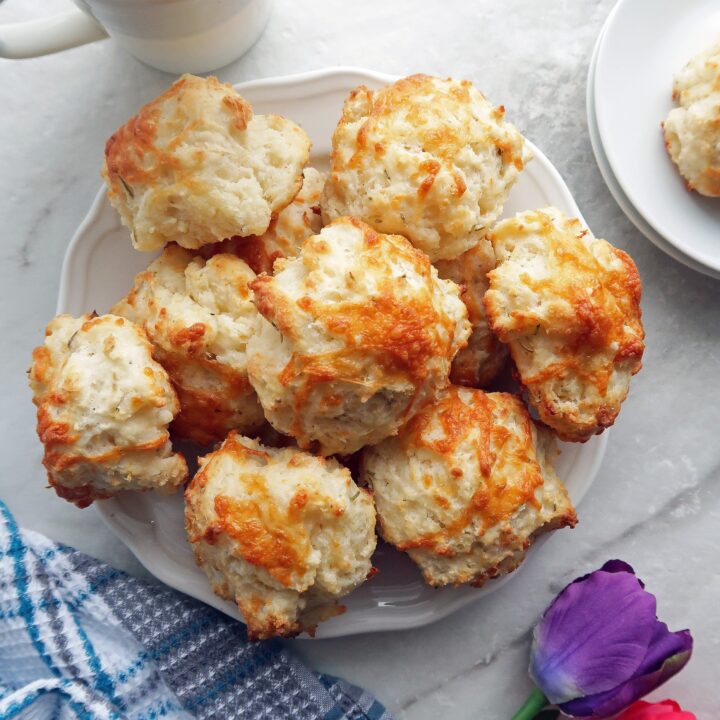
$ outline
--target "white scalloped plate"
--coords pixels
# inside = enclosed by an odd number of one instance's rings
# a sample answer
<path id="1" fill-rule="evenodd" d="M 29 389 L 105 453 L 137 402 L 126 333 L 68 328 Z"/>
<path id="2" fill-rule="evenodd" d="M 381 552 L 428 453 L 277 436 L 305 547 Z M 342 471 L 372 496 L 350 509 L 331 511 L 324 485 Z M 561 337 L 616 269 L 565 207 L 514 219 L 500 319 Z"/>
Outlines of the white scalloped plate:
<path id="1" fill-rule="evenodd" d="M 404 629 L 426 625 L 488 595 L 513 576 L 490 582 L 482 590 L 467 587 L 432 589 L 423 583 L 419 573 L 405 556 L 382 545 L 373 560 L 381 572 L 344 600 L 347 612 L 320 625 L 317 635 L 320 639 L 366 632 Z M 184 535 L 181 494 L 169 498 L 149 493 L 130 493 L 96 504 L 106 523 L 154 576 L 171 586 L 240 619 L 236 606 L 213 595 L 201 570 L 197 568 Z M 63 263 L 58 311 L 77 315 L 90 310 L 104 311 L 130 288 L 134 275 L 148 264 L 154 255 L 133 251 L 127 232 L 101 190 L 69 246 Z M 389 76 L 352 68 L 338 68 L 287 77 L 270 79 L 236 85 L 237 89 L 251 101 L 256 111 L 282 113 L 302 125 L 313 141 L 312 163 L 321 167 L 328 162 L 331 134 L 338 119 L 347 91 L 362 83 L 375 88 L 395 79 Z M 531 145 L 535 158 L 512 190 L 505 214 L 553 204 L 570 215 L 581 215 L 563 179 L 539 149 Z M 602 461 L 608 433 L 581 444 L 563 444 L 557 468 L 576 506 L 587 491 Z M 542 562 L 541 539 L 530 552 L 527 562 Z"/>

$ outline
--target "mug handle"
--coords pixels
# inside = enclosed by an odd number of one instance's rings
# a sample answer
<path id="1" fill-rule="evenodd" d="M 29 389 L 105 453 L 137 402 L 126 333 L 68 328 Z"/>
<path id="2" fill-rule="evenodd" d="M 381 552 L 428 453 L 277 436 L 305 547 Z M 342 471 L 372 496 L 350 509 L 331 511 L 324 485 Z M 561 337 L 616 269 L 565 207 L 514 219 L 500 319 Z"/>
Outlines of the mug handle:
<path id="1" fill-rule="evenodd" d="M 0 25 L 0 58 L 18 59 L 35 57 L 49 54 L 98 40 L 107 37 L 105 30 L 89 15 L 77 8 L 72 8 L 64 12 L 50 17 L 37 20 L 11 24 Z"/>

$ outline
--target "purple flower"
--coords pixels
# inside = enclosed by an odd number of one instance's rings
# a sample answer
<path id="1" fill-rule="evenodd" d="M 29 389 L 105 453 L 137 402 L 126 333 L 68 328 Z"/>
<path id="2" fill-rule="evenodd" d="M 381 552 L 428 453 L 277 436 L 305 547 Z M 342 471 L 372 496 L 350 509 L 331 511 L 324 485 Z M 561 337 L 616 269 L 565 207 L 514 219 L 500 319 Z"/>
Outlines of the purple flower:
<path id="1" fill-rule="evenodd" d="M 665 624 L 657 619 L 655 597 L 646 591 L 630 565 L 613 559 L 596 571 L 574 581 L 561 592 L 546 611 L 535 629 L 531 655 L 530 674 L 549 701 L 570 716 L 604 718 L 614 715 L 659 686 L 683 668 L 691 656 L 693 641 L 689 630 L 670 632 Z"/>

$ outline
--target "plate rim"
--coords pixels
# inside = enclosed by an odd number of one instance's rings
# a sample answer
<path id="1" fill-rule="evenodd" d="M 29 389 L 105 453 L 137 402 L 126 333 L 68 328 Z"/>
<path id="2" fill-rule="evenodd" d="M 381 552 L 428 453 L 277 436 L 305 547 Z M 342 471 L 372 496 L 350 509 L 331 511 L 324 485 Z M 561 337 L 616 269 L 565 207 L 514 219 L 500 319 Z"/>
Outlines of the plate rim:
<path id="1" fill-rule="evenodd" d="M 607 125 L 603 121 L 603 116 L 596 111 L 599 106 L 600 91 L 597 82 L 597 69 L 602 66 L 602 57 L 607 40 L 621 15 L 622 8 L 629 4 L 629 0 L 619 0 L 608 15 L 598 40 L 598 50 L 593 83 L 594 87 L 594 102 L 596 123 L 607 161 L 619 186 L 633 207 L 648 225 L 669 244 L 698 263 L 720 273 L 720 251 L 715 258 L 680 241 L 671 233 L 664 229 L 660 223 L 638 205 L 637 198 L 628 184 L 617 170 L 617 161 L 608 145 L 608 139 L 610 135 Z M 664 118 L 658 118 L 659 124 Z"/>
<path id="2" fill-rule="evenodd" d="M 353 66 L 337 66 L 299 73 L 259 79 L 232 84 L 237 91 L 276 89 L 285 86 L 295 90 L 315 84 L 319 90 L 346 89 L 354 84 L 370 81 L 385 83 L 394 81 L 398 76 Z M 140 536 L 128 531 L 114 516 L 117 504 L 113 498 L 94 503 L 94 505 L 103 522 L 153 576 L 170 587 L 209 605 L 243 622 L 234 604 L 214 595 L 201 597 L 188 589 L 180 589 L 174 576 L 161 561 L 161 556 L 143 550 L 149 541 L 145 535 Z M 63 260 L 58 295 L 57 313 L 63 313 L 70 300 L 70 281 L 72 268 L 89 260 L 93 246 L 83 242 L 84 237 L 109 206 L 104 186 L 100 186 L 87 214 L 79 225 L 67 247 Z M 434 606 L 428 618 L 409 615 L 389 617 L 384 620 L 377 620 L 372 628 L 366 629 L 356 625 L 345 628 L 334 628 L 315 639 L 320 640 L 377 632 L 412 629 L 436 622 L 485 597 L 486 593 L 473 598 L 472 594 L 459 595 L 439 606 Z M 541 166 L 552 178 L 563 197 L 563 201 L 573 211 L 583 224 L 587 225 L 570 190 L 559 172 L 543 152 L 528 139 L 527 144 L 534 155 L 534 162 Z M 573 503 L 578 506 L 596 478 L 605 456 L 610 429 L 593 438 L 595 452 L 588 462 L 585 486 Z M 498 589 L 524 569 L 524 562 L 518 569 L 486 586 Z M 538 548 L 552 536 L 546 534 L 530 550 Z M 311 640 L 303 635 L 296 639 Z"/>

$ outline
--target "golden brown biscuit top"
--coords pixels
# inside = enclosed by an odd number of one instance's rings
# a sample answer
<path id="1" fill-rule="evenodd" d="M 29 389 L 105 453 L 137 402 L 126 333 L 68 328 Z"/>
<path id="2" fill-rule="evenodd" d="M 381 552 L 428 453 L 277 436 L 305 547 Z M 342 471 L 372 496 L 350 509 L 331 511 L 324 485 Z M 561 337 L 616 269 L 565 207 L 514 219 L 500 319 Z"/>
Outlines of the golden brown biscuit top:
<path id="1" fill-rule="evenodd" d="M 333 219 L 343 215 L 357 216 L 381 232 L 402 234 L 434 260 L 456 258 L 478 242 L 487 228 L 499 215 L 510 188 L 531 155 L 518 131 L 504 120 L 504 108 L 494 106 L 469 82 L 413 74 L 375 92 L 361 85 L 351 92 L 344 105 L 341 119 L 333 135 L 332 165 L 321 203 L 324 218 Z"/>
<path id="2" fill-rule="evenodd" d="M 380 155 L 385 151 L 384 143 L 368 145 L 367 138 L 375 133 L 383 134 L 385 125 L 391 120 L 393 141 L 402 142 L 403 138 L 421 144 L 424 152 L 429 153 L 452 165 L 459 148 L 467 139 L 462 125 L 453 121 L 452 113 L 454 109 L 464 114 L 464 108 L 471 105 L 473 98 L 470 91 L 483 97 L 468 80 L 455 81 L 451 77 L 443 80 L 424 74 L 416 74 L 401 79 L 377 91 L 373 91 L 364 86 L 357 87 L 350 95 L 351 99 L 364 97 L 367 117 L 357 136 L 357 149 L 349 165 L 360 163 L 360 155 L 365 152 Z M 427 175 L 417 191 L 419 195 L 426 194 L 440 168 L 437 162 L 428 159 L 426 166 L 421 168 Z M 508 143 L 506 147 L 501 144 L 498 148 L 506 162 L 514 164 L 519 171 L 523 166 L 523 154 Z M 459 197 L 465 190 L 464 179 L 457 173 L 453 173 Z M 343 120 L 354 121 L 358 111 L 349 104 L 347 114 L 343 113 Z M 499 105 L 492 110 L 495 121 L 502 121 L 505 109 Z M 416 102 L 419 95 L 423 96 L 423 103 Z M 398 122 L 397 114 L 407 123 Z"/>
<path id="3" fill-rule="evenodd" d="M 455 320 L 437 303 L 438 281 L 425 254 L 417 250 L 402 236 L 377 234 L 373 229 L 355 218 L 342 218 L 332 223 L 321 235 L 310 237 L 303 247 L 302 260 L 307 272 L 301 291 L 289 296 L 282 277 L 259 276 L 252 284 L 258 310 L 284 334 L 304 345 L 307 325 L 319 324 L 330 344 L 318 352 L 296 353 L 285 371 L 282 382 L 286 384 L 300 372 L 319 381 L 357 377 L 357 362 L 375 365 L 379 385 L 391 379 L 408 378 L 415 384 L 426 376 L 429 362 L 436 358 L 451 358 L 456 349 Z M 338 286 L 331 296 L 324 292 L 325 268 L 337 249 L 331 242 L 332 232 L 361 233 L 361 238 L 345 268 L 342 258 L 332 270 L 338 273 Z"/>
<path id="4" fill-rule="evenodd" d="M 295 579 L 306 574 L 308 558 L 312 549 L 308 532 L 296 510 L 302 510 L 307 501 L 307 492 L 300 490 L 286 508 L 278 507 L 276 501 L 269 493 L 265 478 L 257 471 L 273 462 L 273 456 L 259 447 L 247 446 L 233 430 L 219 450 L 205 457 L 202 467 L 193 479 L 186 492 L 189 498 L 207 485 L 210 474 L 222 472 L 217 460 L 231 457 L 242 488 L 242 497 L 234 497 L 230 494 L 216 494 L 212 503 L 216 519 L 198 535 L 189 537 L 191 542 L 203 540 L 212 545 L 223 534 L 235 540 L 234 553 L 253 565 L 264 568 L 273 578 L 286 587 L 292 587 Z"/>
<path id="5" fill-rule="evenodd" d="M 413 418 L 400 436 L 399 441 L 405 452 L 417 456 L 426 449 L 442 461 L 447 474 L 429 473 L 423 480 L 424 489 L 431 491 L 431 503 L 444 510 L 453 507 L 454 517 L 443 517 L 443 529 L 422 534 L 398 544 L 399 549 L 446 547 L 476 519 L 486 529 L 508 520 L 526 503 L 536 504 L 535 491 L 543 482 L 542 472 L 535 456 L 531 428 L 532 422 L 519 398 L 506 393 L 487 394 L 482 391 L 450 386 L 439 402 L 424 409 Z M 468 472 L 479 474 L 472 481 L 476 489 L 458 505 L 456 484 Z"/>
<path id="6" fill-rule="evenodd" d="M 153 185 L 160 176 L 173 173 L 178 183 L 189 182 L 193 169 L 179 162 L 173 151 L 188 133 L 202 126 L 204 105 L 202 96 L 208 89 L 228 92 L 221 101 L 228 112 L 229 130 L 244 132 L 252 115 L 252 106 L 235 92 L 229 83 L 221 83 L 213 76 L 204 79 L 184 74 L 166 91 L 143 107 L 106 141 L 105 154 L 111 192 L 116 193 L 128 192 L 128 185 Z M 167 143 L 157 140 L 158 122 L 162 114 L 166 135 L 172 139 Z M 202 149 L 197 149 L 197 159 L 200 163 L 203 158 Z M 173 103 L 174 111 L 168 114 L 166 107 L 168 103 Z"/>
<path id="7" fill-rule="evenodd" d="M 29 376 L 34 402 L 38 407 L 37 433 L 45 448 L 44 463 L 50 472 L 61 473 L 84 462 L 108 464 L 139 452 L 162 449 L 169 440 L 168 426 L 178 409 L 178 401 L 165 371 L 151 356 L 152 349 L 144 332 L 126 319 L 112 315 L 87 314 L 78 318 L 60 314 L 47 325 L 45 344 L 35 349 Z"/>
<path id="8" fill-rule="evenodd" d="M 498 266 L 487 275 L 491 285 L 483 298 L 490 326 L 502 342 L 508 343 L 522 382 L 541 418 L 563 439 L 582 442 L 613 423 L 628 392 L 630 377 L 639 371 L 644 347 L 640 303 L 642 287 L 636 266 L 628 255 L 601 239 L 596 238 L 575 219 L 568 218 L 555 207 L 521 213 L 496 225 L 488 236 L 496 251 Z"/>
<path id="9" fill-rule="evenodd" d="M 188 487 L 185 500 L 193 506 L 189 528 L 191 544 L 202 540 L 213 546 L 223 537 L 233 540 L 232 554 L 269 573 L 282 586 L 303 591 L 312 583 L 317 570 L 313 543 L 318 524 L 333 532 L 333 525 L 348 512 L 352 516 L 361 505 L 369 504 L 365 496 L 356 508 L 347 506 L 353 485 L 349 472 L 333 460 L 324 460 L 292 448 L 270 449 L 231 430 L 221 447 L 201 460 L 201 468 Z M 327 557 L 340 568 L 345 564 L 339 546 L 330 544 Z"/>
<path id="10" fill-rule="evenodd" d="M 542 371 L 545 378 L 558 374 L 569 365 L 587 380 L 601 386 L 606 384 L 614 361 L 636 356 L 639 364 L 643 348 L 640 302 L 642 287 L 637 268 L 627 253 L 591 236 L 577 219 L 568 220 L 564 226 L 558 225 L 550 212 L 532 211 L 499 223 L 489 235 L 501 263 L 511 260 L 513 268 L 501 266 L 489 273 L 491 290 L 485 297 L 493 329 L 504 342 L 543 330 L 563 339 L 565 354 Z M 524 288 L 531 302 L 507 303 L 494 291 L 509 280 L 507 272 L 512 272 L 516 282 Z M 516 240 L 531 233 L 535 238 L 525 246 Z M 612 347 L 613 355 L 609 358 L 594 351 Z M 542 260 L 530 257 L 541 252 Z"/>
<path id="11" fill-rule="evenodd" d="M 251 106 L 229 86 L 219 83 L 216 78 L 205 79 L 185 74 L 166 92 L 145 106 L 108 140 L 102 174 L 108 186 L 108 198 L 131 233 L 131 240 L 136 249 L 147 251 L 159 249 L 172 240 L 184 247 L 194 249 L 234 236 L 247 236 L 266 232 L 273 215 L 290 203 L 302 185 L 302 170 L 309 157 L 310 142 L 306 133 L 294 123 L 277 115 L 253 115 Z"/>

